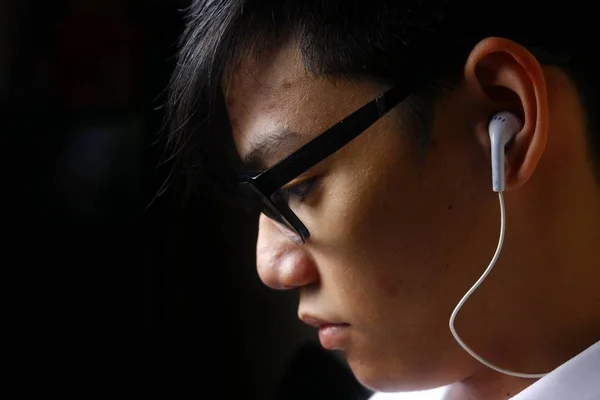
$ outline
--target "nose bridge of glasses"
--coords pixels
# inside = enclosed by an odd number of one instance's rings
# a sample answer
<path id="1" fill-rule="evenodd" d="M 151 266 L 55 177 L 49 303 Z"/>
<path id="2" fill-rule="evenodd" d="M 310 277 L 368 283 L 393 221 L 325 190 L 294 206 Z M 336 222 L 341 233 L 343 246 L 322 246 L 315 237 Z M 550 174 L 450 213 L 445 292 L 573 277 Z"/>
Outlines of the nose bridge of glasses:
<path id="1" fill-rule="evenodd" d="M 276 191 L 269 196 L 264 193 L 251 182 L 245 182 L 240 185 L 244 195 L 252 200 L 260 212 L 285 230 L 286 235 L 295 242 L 300 243 L 304 243 L 310 235 L 308 231 L 303 224 L 293 212 L 289 208 L 282 197 L 277 195 Z"/>

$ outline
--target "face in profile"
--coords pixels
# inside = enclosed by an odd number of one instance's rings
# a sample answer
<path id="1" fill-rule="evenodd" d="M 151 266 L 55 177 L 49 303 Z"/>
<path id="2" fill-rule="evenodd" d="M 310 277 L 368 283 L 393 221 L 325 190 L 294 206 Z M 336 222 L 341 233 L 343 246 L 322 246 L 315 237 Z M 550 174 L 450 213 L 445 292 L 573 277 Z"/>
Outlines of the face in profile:
<path id="1" fill-rule="evenodd" d="M 404 101 L 343 147 L 285 183 L 279 200 L 285 203 L 311 235 L 304 243 L 286 224 L 261 214 L 257 247 L 257 270 L 262 281 L 272 289 L 296 289 L 299 293 L 298 317 L 317 328 L 323 347 L 342 351 L 360 382 L 378 390 L 408 390 L 439 386 L 465 378 L 481 367 L 454 342 L 447 321 L 458 301 L 484 271 L 496 247 L 499 229 L 499 214 L 496 194 L 491 190 L 491 177 L 485 127 L 492 108 L 473 87 L 483 84 L 473 74 L 436 103 L 430 135 L 432 139 L 421 155 L 411 139 L 419 128 L 409 122 Z M 237 152 L 256 169 L 266 169 L 292 153 L 390 88 L 366 82 L 309 76 L 293 41 L 257 61 L 241 62 L 226 85 L 226 102 Z M 461 311 L 455 327 L 478 354 L 505 365 L 517 362 L 516 353 L 506 350 L 516 343 L 515 327 L 525 331 L 536 322 L 521 312 L 532 293 L 523 289 L 534 279 L 525 273 L 517 280 L 513 279 L 521 246 L 509 233 L 505 247 L 506 258 L 500 260 L 493 276 Z M 520 207 L 526 200 L 508 198 L 509 222 L 526 221 L 532 215 Z M 498 60 L 498 69 L 510 68 L 510 61 Z M 536 85 L 524 78 L 514 85 Z M 523 344 L 534 338 L 519 339 Z"/>

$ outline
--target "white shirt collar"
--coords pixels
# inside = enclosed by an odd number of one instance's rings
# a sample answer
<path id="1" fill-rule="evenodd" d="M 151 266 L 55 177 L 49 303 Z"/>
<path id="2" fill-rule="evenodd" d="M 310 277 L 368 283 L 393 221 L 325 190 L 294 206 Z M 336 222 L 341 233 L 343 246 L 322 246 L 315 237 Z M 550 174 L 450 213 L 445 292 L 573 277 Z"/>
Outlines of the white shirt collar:
<path id="1" fill-rule="evenodd" d="M 539 380 L 511 399 L 512 400 L 600 400 L 600 341 L 560 366 L 543 378 Z M 369 400 L 442 400 L 447 390 L 447 386 L 433 390 L 418 392 L 394 393 L 376 393 Z"/>
<path id="2" fill-rule="evenodd" d="M 375 393 L 369 400 L 442 400 L 449 387 L 442 387 L 435 389 L 431 390 L 410 392 L 396 393 Z"/>
<path id="3" fill-rule="evenodd" d="M 600 341 L 573 358 L 533 384 L 510 400 L 600 400 Z"/>

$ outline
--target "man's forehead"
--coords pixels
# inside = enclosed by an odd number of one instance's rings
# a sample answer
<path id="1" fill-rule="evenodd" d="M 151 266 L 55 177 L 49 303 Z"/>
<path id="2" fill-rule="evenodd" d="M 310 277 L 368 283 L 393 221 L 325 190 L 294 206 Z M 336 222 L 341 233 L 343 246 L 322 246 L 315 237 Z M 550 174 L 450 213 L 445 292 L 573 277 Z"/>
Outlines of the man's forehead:
<path id="1" fill-rule="evenodd" d="M 269 135 L 274 132 L 296 130 L 293 114 L 301 110 L 307 113 L 311 112 L 304 101 L 313 86 L 319 84 L 311 78 L 305 69 L 298 49 L 289 45 L 272 52 L 263 54 L 259 60 L 249 56 L 240 61 L 232 71 L 230 82 L 225 82 L 224 96 L 238 154 L 243 157 L 250 152 L 255 141 L 265 139 L 265 135 Z"/>
<path id="2" fill-rule="evenodd" d="M 247 92 L 254 93 L 260 93 L 267 92 L 279 89 L 288 89 L 296 85 L 309 83 L 310 79 L 303 62 L 300 51 L 294 44 L 290 42 L 272 51 L 264 52 L 258 59 L 255 55 L 248 54 L 243 57 L 233 66 L 229 76 L 230 82 L 224 82 L 224 86 L 227 88 L 226 95 L 233 93 L 239 95 Z"/>

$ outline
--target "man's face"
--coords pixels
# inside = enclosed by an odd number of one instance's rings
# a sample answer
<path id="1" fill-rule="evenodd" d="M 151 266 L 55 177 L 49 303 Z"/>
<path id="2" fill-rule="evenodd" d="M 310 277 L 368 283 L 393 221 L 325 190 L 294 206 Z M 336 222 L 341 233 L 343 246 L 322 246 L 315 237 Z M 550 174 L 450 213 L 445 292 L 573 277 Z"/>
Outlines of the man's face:
<path id="1" fill-rule="evenodd" d="M 347 324 L 325 345 L 343 351 L 358 379 L 366 386 L 383 390 L 421 388 L 458 380 L 472 372 L 476 365 L 455 342 L 448 328 L 448 319 L 455 305 L 488 265 L 498 240 L 499 216 L 497 197 L 492 191 L 489 160 L 475 132 L 472 121 L 480 117 L 470 95 L 459 86 L 436 106 L 431 144 L 420 161 L 402 121 L 403 111 L 388 114 L 356 139 L 299 177 L 297 183 L 312 182 L 292 207 L 312 235 L 306 244 L 297 244 L 274 222 L 261 215 L 257 248 L 258 273 L 265 284 L 276 289 L 296 288 L 300 291 L 299 316 L 305 318 L 317 318 L 326 322 Z M 254 63 L 242 63 L 235 71 L 233 80 L 225 85 L 226 99 L 237 151 L 244 158 L 255 141 L 282 131 L 300 133 L 300 139 L 278 147 L 264 164 L 269 167 L 385 90 L 370 84 L 322 78 L 311 78 L 305 71 L 297 48 L 290 44 Z M 484 343 L 492 343 L 499 325 L 485 323 L 492 318 L 502 318 L 503 313 L 498 300 L 507 281 L 502 273 L 477 294 L 477 304 L 466 307 L 457 320 L 457 329 L 474 348 L 485 353 Z M 492 317 L 488 310 L 493 308 L 497 313 Z"/>

